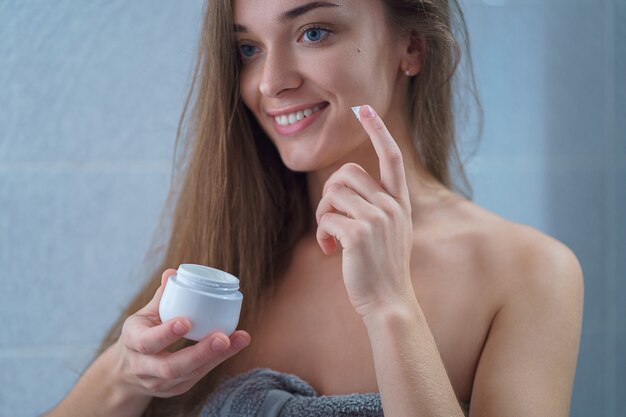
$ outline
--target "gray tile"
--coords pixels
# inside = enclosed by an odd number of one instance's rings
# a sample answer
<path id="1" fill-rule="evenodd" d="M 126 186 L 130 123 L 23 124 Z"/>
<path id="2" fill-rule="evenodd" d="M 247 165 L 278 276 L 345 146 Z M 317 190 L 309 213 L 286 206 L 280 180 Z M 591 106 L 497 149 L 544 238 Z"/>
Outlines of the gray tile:
<path id="1" fill-rule="evenodd" d="M 481 165 L 468 166 L 468 171 L 472 173 L 472 184 L 474 188 L 474 200 L 480 205 L 512 221 L 530 225 L 544 231 L 548 225 L 544 208 L 545 200 L 544 180 L 541 172 L 545 169 L 535 160 L 535 167 L 529 167 L 504 158 L 499 162 L 491 160 L 476 161 Z"/>
<path id="2" fill-rule="evenodd" d="M 108 173 L 84 171 L 35 172 L 31 171 L 0 172 L 0 181 L 9 197 L 4 203 L 1 218 L 3 241 L 8 243 L 1 252 L 0 264 L 8 278 L 0 281 L 0 316 L 5 319 L 7 328 L 0 338 L 0 347 L 12 346 L 16 339 L 30 345 L 41 346 L 49 344 L 83 344 L 98 342 L 126 302 L 135 292 L 144 278 L 141 267 L 149 242 L 152 237 L 168 186 L 169 172 L 163 169 L 148 171 L 113 171 Z"/>
<path id="3" fill-rule="evenodd" d="M 614 71 L 615 77 L 615 105 L 614 109 L 615 115 L 615 119 L 616 147 L 615 145 L 616 156 L 624 164 L 626 160 L 626 60 L 626 28 L 624 24 L 626 21 L 626 0 L 622 0 L 614 3 L 614 21 L 613 25 L 615 32 L 614 46 L 615 54 L 615 67 Z"/>
<path id="4" fill-rule="evenodd" d="M 203 1 L 198 0 L 177 4 L 166 2 L 100 2 L 79 4 L 70 0 L 61 0 L 54 3 L 39 0 L 4 3 L 0 6 L 0 184 L 0 261 L 3 276 L 0 280 L 0 315 L 5 326 L 0 334 L 0 416 L 37 416 L 57 403 L 72 386 L 104 334 L 143 279 L 142 262 L 169 184 L 169 166 L 179 117 L 191 67 Z"/>
<path id="5" fill-rule="evenodd" d="M 603 7 L 579 7 L 550 2 L 530 3 L 521 2 L 504 7 L 473 5 L 467 8 L 466 16 L 469 28 L 478 87 L 485 110 L 485 129 L 480 151 L 482 155 L 533 155 L 546 154 L 551 156 L 601 154 L 603 150 L 605 104 L 602 63 L 604 59 Z M 581 50 L 585 50 L 584 59 L 579 55 Z"/>
<path id="6" fill-rule="evenodd" d="M 613 324 L 616 337 L 614 350 L 616 362 L 615 367 L 615 375 L 616 399 L 615 410 L 626 410 L 626 398 L 623 394 L 623 387 L 626 387 L 626 353 L 626 326 L 624 320 L 626 316 L 626 304 L 624 300 L 626 296 L 626 185 L 626 166 L 615 171 L 614 187 L 615 199 L 614 213 L 616 223 L 612 225 L 613 247 L 615 274 L 614 278 L 615 288 L 612 302 L 614 306 L 616 320 Z"/>
<path id="7" fill-rule="evenodd" d="M 0 416 L 29 417 L 40 415 L 55 406 L 69 391 L 91 359 L 91 354 L 68 351 L 72 356 L 58 356 L 54 357 L 36 356 L 21 358 L 0 357 L 0 382 L 3 388 L 0 392 Z"/>
<path id="8" fill-rule="evenodd" d="M 605 384 L 605 370 L 603 366 L 605 355 L 605 335 L 601 326 L 593 327 L 584 321 L 578 364 L 575 377 L 574 386 L 571 404 L 570 417 L 609 416 L 606 412 L 607 406 L 604 400 L 604 394 L 607 388 Z"/>
<path id="9" fill-rule="evenodd" d="M 181 111 L 201 13 L 197 1 L 178 5 L 163 2 L 145 19 L 147 3 L 85 3 L 81 5 L 65 0 L 54 5 L 41 1 L 21 6 L 7 6 L 10 10 L 0 15 L 0 32 L 3 40 L 0 44 L 0 55 L 4 57 L 0 72 L 0 127 L 0 161 L 101 160 L 162 160 L 171 158 L 177 124 Z"/>

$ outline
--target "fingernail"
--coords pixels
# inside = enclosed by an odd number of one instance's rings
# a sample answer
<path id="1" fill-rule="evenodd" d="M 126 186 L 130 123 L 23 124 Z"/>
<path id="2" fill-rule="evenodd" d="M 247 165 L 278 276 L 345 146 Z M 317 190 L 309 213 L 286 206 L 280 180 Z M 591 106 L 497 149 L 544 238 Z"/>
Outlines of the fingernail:
<path id="1" fill-rule="evenodd" d="M 235 339 L 234 344 L 237 349 L 241 349 L 247 346 L 248 345 L 248 341 L 244 337 L 240 336 Z"/>
<path id="2" fill-rule="evenodd" d="M 224 350 L 227 346 L 227 343 L 222 339 L 218 337 L 219 338 L 215 338 L 211 344 L 211 346 L 212 350 L 216 352 L 220 352 Z"/>
<path id="3" fill-rule="evenodd" d="M 363 117 L 366 118 L 374 118 L 376 115 L 372 107 L 368 105 L 365 105 L 363 111 Z"/>
<path id="4" fill-rule="evenodd" d="M 360 122 L 361 120 L 359 112 L 359 110 L 361 106 L 353 106 L 351 108 L 356 117 L 359 121 Z"/>
<path id="5" fill-rule="evenodd" d="M 179 321 L 176 321 L 173 327 L 173 332 L 178 335 L 182 335 L 186 333 L 187 331 L 188 330 L 186 325 Z"/>

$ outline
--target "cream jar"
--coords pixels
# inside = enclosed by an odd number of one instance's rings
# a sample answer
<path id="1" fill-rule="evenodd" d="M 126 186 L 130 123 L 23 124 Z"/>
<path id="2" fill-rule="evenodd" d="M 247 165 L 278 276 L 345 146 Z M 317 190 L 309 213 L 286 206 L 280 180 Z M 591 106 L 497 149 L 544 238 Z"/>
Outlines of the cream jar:
<path id="1" fill-rule="evenodd" d="M 234 332 L 239 320 L 243 297 L 239 289 L 239 279 L 224 271 L 215 268 L 193 264 L 181 264 L 174 275 L 170 276 L 165 287 L 159 306 L 159 313 L 162 323 L 176 317 L 183 316 L 191 321 L 191 330 L 183 336 L 187 339 L 198 341 L 216 331 L 222 332 L 229 336 Z"/>

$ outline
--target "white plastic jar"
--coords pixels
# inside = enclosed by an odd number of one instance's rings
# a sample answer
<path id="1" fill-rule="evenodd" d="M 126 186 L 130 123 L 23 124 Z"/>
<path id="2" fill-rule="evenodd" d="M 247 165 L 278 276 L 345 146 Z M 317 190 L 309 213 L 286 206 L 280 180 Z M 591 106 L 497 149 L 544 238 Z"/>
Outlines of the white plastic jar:
<path id="1" fill-rule="evenodd" d="M 224 271 L 215 268 L 193 264 L 181 264 L 177 270 L 177 273 L 169 278 L 164 290 L 159 307 L 159 314 L 162 322 L 181 316 L 188 318 L 191 323 L 191 329 L 184 337 L 188 339 L 198 341 L 212 333 L 218 331 L 222 332 L 229 336 L 234 332 L 239 320 L 243 297 L 239 289 L 239 280 L 234 276 Z"/>

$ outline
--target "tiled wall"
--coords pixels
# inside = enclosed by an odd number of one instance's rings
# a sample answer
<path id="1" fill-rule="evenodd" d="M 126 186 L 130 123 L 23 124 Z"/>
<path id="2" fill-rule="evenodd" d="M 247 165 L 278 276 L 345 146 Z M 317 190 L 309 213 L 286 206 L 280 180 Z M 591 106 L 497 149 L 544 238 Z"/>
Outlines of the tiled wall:
<path id="1" fill-rule="evenodd" d="M 112 1 L 0 1 L 0 273 L 0 318 L 4 327 L 0 337 L 0 416 L 33 416 L 51 407 L 67 392 L 83 370 L 106 329 L 140 283 L 143 260 L 168 188 L 176 126 L 189 80 L 202 2 Z M 571 416 L 625 416 L 626 358 L 626 302 L 626 185 L 626 28 L 626 0 L 590 0 L 466 0 L 463 4 L 469 29 L 477 81 L 485 113 L 485 129 L 476 156 L 466 164 L 478 204 L 514 221 L 531 225 L 568 244 L 580 258 L 586 281 L 584 327 Z"/>
<path id="2" fill-rule="evenodd" d="M 626 1 L 562 0 L 529 1 L 467 2 L 466 15 L 472 39 L 473 54 L 480 92 L 485 108 L 485 131 L 477 157 L 467 165 L 476 191 L 476 201 L 507 218 L 533 226 L 566 243 L 579 257 L 585 276 L 585 304 L 582 342 L 572 404 L 571 416 L 626 416 L 625 388 L 626 384 L 626 304 L 622 301 L 626 293 L 626 185 L 626 31 L 623 23 L 626 18 Z"/>
<path id="3" fill-rule="evenodd" d="M 89 360 L 108 327 L 141 283 L 144 258 L 168 189 L 176 129 L 186 91 L 195 50 L 202 3 L 198 1 L 175 2 L 167 1 L 12 1 L 0 1 L 0 272 L 0 316 L 4 329 L 0 334 L 0 416 L 33 416 L 48 409 L 65 395 Z"/>

